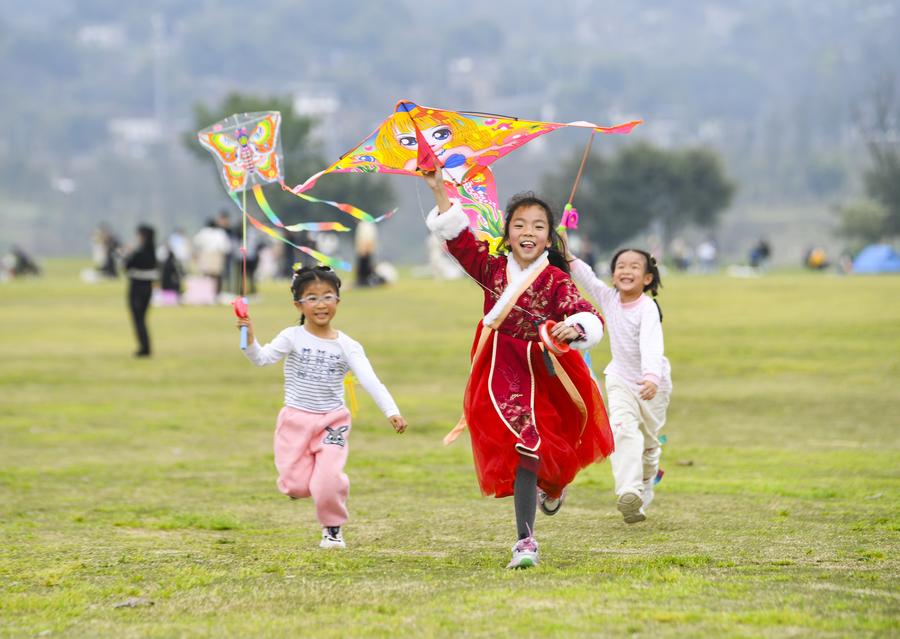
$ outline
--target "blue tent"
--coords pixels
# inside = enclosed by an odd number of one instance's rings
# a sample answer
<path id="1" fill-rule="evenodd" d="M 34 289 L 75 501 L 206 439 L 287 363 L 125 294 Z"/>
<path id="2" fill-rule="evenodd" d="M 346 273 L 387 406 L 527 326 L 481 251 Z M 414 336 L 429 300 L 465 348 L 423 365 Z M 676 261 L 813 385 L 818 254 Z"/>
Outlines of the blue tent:
<path id="1" fill-rule="evenodd" d="M 853 263 L 853 273 L 900 273 L 900 257 L 890 245 L 882 244 L 870 245 L 862 250 L 857 256 Z"/>

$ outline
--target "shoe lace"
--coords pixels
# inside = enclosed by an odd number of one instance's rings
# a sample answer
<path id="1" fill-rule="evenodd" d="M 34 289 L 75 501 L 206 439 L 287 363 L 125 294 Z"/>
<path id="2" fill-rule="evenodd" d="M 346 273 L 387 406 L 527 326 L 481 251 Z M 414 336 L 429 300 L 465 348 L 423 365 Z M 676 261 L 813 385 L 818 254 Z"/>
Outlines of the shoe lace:
<path id="1" fill-rule="evenodd" d="M 529 551 L 533 552 L 537 551 L 537 544 L 536 540 L 532 537 L 527 537 L 518 541 L 516 545 L 516 552 L 522 552 Z"/>

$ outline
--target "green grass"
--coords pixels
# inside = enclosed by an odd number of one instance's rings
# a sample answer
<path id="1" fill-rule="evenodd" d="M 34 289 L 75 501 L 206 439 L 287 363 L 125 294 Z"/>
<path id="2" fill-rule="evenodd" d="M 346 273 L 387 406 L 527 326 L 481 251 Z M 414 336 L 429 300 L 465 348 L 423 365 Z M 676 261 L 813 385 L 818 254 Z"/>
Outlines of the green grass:
<path id="1" fill-rule="evenodd" d="M 335 324 L 361 342 L 411 424 L 407 435 L 397 436 L 363 391 L 351 442 L 351 521 L 345 529 L 349 550 L 325 553 L 317 548 L 319 532 L 310 500 L 289 501 L 275 490 L 270 437 L 281 397 L 281 367 L 255 369 L 240 353 L 229 307 L 152 309 L 153 360 L 135 361 L 122 283 L 79 284 L 76 263 L 56 262 L 44 279 L 0 284 L 0 636 L 137 637 L 209 636 L 424 637 L 436 636 L 837 637 L 898 636 L 900 516 L 900 277 L 859 278 L 782 274 L 753 279 L 668 277 L 662 297 L 667 350 L 676 378 L 663 459 L 666 474 L 647 522 L 627 527 L 615 510 L 609 465 L 595 465 L 579 475 L 561 515 L 537 520 L 543 565 L 515 574 L 504 569 L 514 535 L 512 502 L 479 497 L 466 438 L 447 448 L 439 440 L 459 417 L 472 329 L 480 313 L 480 295 L 473 283 L 406 280 L 384 291 L 346 291 Z M 264 299 L 251 308 L 259 336 L 270 337 L 294 320 L 284 283 L 263 287 Z M 599 371 L 609 355 L 606 344 L 592 354 Z"/>

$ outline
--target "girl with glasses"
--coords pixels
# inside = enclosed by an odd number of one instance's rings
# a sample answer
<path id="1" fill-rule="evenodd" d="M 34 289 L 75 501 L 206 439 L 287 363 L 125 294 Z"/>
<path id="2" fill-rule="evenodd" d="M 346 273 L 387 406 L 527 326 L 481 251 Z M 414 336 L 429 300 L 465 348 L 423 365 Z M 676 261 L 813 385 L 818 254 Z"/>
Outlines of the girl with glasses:
<path id="1" fill-rule="evenodd" d="M 388 390 L 379 380 L 359 343 L 332 327 L 332 321 L 340 301 L 340 279 L 328 266 L 302 267 L 294 274 L 291 289 L 295 307 L 300 314 L 300 324 L 281 331 L 271 343 L 261 346 L 255 339 L 250 318 L 239 318 L 237 324 L 248 328 L 248 347 L 244 354 L 257 366 L 269 365 L 284 359 L 284 405 L 277 418 L 274 439 L 275 464 L 279 474 L 277 485 L 280 491 L 294 499 L 312 497 L 316 505 L 317 517 L 323 528 L 320 548 L 345 548 L 341 527 L 349 519 L 346 504 L 349 491 L 349 479 L 343 471 L 347 459 L 351 426 L 350 412 L 344 402 L 344 377 L 350 370 L 370 395 L 398 433 L 403 433 L 407 426 Z"/>

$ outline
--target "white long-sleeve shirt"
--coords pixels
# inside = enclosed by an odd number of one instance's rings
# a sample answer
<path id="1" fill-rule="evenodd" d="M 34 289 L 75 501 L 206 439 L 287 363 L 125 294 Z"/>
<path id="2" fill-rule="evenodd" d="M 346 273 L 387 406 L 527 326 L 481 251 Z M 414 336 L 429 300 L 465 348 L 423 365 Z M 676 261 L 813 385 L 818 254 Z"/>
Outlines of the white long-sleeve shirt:
<path id="1" fill-rule="evenodd" d="M 281 331 L 272 342 L 262 346 L 255 340 L 244 352 L 248 359 L 258 366 L 270 365 L 284 359 L 284 405 L 311 412 L 322 413 L 334 411 L 344 406 L 344 392 L 343 379 L 348 370 L 352 371 L 363 387 L 371 396 L 387 418 L 400 414 L 396 404 L 388 391 L 376 375 L 360 344 L 340 331 L 336 339 L 322 339 L 311 334 L 302 326 L 293 326 Z"/>
<path id="2" fill-rule="evenodd" d="M 619 292 L 596 277 L 591 267 L 581 260 L 577 259 L 571 263 L 571 274 L 576 283 L 598 302 L 606 322 L 606 329 L 609 335 L 612 359 L 603 373 L 618 377 L 636 388 L 645 380 L 653 381 L 661 391 L 671 391 L 672 387 L 670 363 L 664 355 L 664 342 L 659 311 L 652 299 L 645 295 L 632 302 L 622 303 Z"/>

